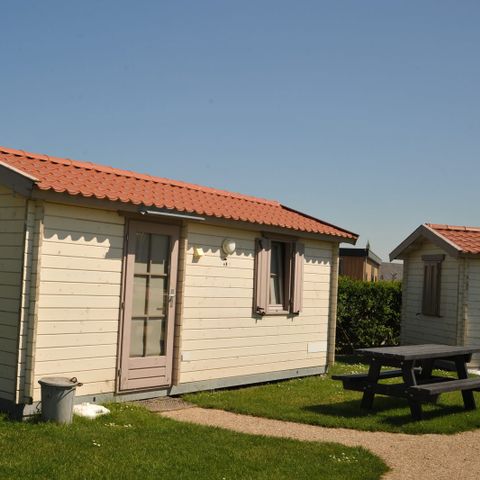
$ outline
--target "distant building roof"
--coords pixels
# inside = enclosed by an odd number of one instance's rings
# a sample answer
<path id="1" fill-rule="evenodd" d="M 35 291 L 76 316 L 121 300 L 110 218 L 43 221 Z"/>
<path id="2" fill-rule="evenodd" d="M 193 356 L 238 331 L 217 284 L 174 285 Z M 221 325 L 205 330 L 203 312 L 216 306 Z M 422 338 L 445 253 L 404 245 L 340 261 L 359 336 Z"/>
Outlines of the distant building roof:
<path id="1" fill-rule="evenodd" d="M 480 254 L 480 227 L 464 226 L 459 226 L 440 224 L 425 223 L 419 227 L 396 248 L 390 253 L 390 259 L 402 258 L 405 253 L 409 251 L 420 238 L 426 238 L 453 256 L 477 255 Z"/>
<path id="2" fill-rule="evenodd" d="M 346 256 L 355 257 L 362 257 L 367 258 L 371 260 L 379 265 L 382 263 L 382 259 L 371 251 L 369 248 L 340 248 L 339 253 L 340 257 L 348 257 Z"/>

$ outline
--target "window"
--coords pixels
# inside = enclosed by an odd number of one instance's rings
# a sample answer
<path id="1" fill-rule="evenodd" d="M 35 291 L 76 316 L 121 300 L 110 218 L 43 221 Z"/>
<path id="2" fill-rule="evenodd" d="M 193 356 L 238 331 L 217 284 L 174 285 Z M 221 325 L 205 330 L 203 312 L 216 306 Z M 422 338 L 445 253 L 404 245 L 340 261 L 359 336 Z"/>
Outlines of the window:
<path id="1" fill-rule="evenodd" d="M 269 305 L 274 305 L 286 310 L 285 299 L 288 295 L 288 289 L 289 285 L 287 281 L 287 275 L 289 264 L 287 254 L 287 244 L 280 242 L 271 242 L 270 280 L 269 299 Z"/>
<path id="2" fill-rule="evenodd" d="M 422 314 L 432 316 L 440 316 L 440 303 L 441 281 L 441 265 L 446 255 L 426 255 L 422 257 L 424 265 L 423 292 L 422 299 Z"/>
<path id="3" fill-rule="evenodd" d="M 273 314 L 298 314 L 302 310 L 304 246 L 300 242 L 264 238 L 256 240 L 255 313 L 260 315 Z"/>

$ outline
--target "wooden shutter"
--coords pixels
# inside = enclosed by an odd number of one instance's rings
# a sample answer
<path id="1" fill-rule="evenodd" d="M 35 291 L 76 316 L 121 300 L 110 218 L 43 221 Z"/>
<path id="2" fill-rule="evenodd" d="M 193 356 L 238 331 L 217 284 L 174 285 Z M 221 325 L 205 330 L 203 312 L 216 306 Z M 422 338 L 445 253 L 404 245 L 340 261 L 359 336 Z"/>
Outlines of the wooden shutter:
<path id="1" fill-rule="evenodd" d="M 296 241 L 293 245 L 293 275 L 292 279 L 293 283 L 291 291 L 291 313 L 298 314 L 302 311 L 303 305 L 303 296 L 304 274 L 304 244 Z"/>
<path id="2" fill-rule="evenodd" d="M 430 288 L 430 265 L 424 265 L 423 291 L 422 298 L 422 314 L 430 314 L 430 301 L 431 303 L 430 295 L 431 297 Z"/>
<path id="3" fill-rule="evenodd" d="M 270 274 L 270 259 L 271 243 L 270 239 L 260 238 L 255 241 L 256 245 L 255 254 L 255 279 L 254 312 L 260 315 L 264 315 L 267 313 L 268 303 L 268 297 Z"/>
<path id="4" fill-rule="evenodd" d="M 445 255 L 426 255 L 421 257 L 424 262 L 423 296 L 422 294 L 422 313 L 426 315 L 435 316 L 440 316 L 440 303 L 441 281 L 441 264 L 444 259 Z"/>

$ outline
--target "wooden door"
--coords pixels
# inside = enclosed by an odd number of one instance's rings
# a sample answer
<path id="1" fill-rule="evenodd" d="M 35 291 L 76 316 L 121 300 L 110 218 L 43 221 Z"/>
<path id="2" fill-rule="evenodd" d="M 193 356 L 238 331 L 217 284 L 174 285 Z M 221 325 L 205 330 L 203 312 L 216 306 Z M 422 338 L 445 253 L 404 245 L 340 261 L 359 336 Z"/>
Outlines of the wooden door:
<path id="1" fill-rule="evenodd" d="M 177 226 L 131 221 L 128 228 L 124 283 L 124 295 L 120 375 L 119 390 L 146 389 L 171 385 L 173 349 L 175 304 L 178 255 L 179 229 Z"/>

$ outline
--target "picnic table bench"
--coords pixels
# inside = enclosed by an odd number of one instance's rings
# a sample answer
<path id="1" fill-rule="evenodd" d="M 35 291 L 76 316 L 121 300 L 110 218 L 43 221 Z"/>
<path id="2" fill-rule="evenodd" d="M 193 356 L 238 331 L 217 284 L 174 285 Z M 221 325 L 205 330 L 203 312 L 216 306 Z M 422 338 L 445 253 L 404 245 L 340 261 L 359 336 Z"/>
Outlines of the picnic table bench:
<path id="1" fill-rule="evenodd" d="M 408 401 L 413 419 L 422 419 L 422 412 L 421 403 L 435 402 L 441 393 L 456 391 L 461 391 L 465 409 L 476 409 L 473 391 L 480 391 L 480 377 L 468 378 L 466 365 L 471 359 L 472 354 L 480 351 L 480 347 L 467 347 L 430 344 L 422 345 L 357 349 L 356 353 L 364 357 L 369 365 L 368 373 L 360 374 L 333 375 L 333 379 L 342 381 L 345 389 L 363 392 L 361 408 L 372 409 L 375 394 L 404 398 Z M 442 368 L 434 363 L 439 360 L 445 360 L 453 362 L 458 378 L 431 375 L 433 368 Z M 381 379 L 401 377 L 404 382 L 391 384 L 379 383 Z M 400 367 L 393 370 L 381 370 L 383 367 Z"/>

